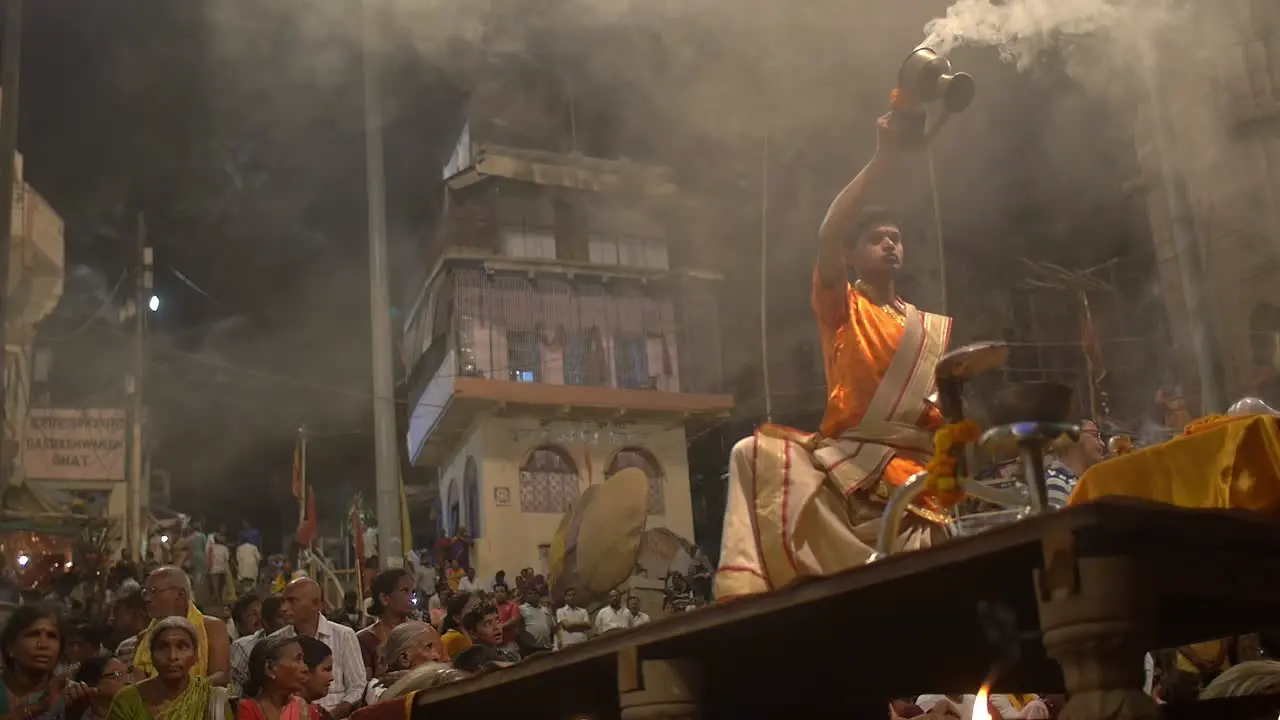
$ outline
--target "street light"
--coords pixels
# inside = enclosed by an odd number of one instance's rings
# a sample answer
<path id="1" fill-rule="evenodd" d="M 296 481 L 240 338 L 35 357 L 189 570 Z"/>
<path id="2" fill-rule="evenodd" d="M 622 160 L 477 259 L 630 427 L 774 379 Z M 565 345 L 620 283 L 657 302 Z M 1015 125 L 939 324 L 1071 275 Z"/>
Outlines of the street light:
<path id="1" fill-rule="evenodd" d="M 160 306 L 160 300 L 158 296 L 152 295 L 149 300 L 148 304 L 149 308 L 152 312 L 157 312 Z"/>

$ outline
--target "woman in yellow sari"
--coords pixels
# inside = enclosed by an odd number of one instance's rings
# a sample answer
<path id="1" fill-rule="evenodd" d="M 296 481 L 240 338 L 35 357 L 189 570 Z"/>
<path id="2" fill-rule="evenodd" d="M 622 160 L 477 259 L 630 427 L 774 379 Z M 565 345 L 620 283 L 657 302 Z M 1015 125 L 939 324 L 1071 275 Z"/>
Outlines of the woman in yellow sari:
<path id="1" fill-rule="evenodd" d="M 199 657 L 200 634 L 192 623 L 181 617 L 169 617 L 157 622 L 149 633 L 147 650 L 156 674 L 119 692 L 108 710 L 107 720 L 229 720 L 232 715 L 225 688 L 214 687 L 206 677 L 192 676 L 191 672 Z"/>

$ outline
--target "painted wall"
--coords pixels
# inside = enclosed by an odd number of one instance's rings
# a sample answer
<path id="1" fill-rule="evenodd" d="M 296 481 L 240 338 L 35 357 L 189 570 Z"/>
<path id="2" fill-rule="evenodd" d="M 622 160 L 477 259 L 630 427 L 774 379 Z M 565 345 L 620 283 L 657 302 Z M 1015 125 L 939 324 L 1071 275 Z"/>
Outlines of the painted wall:
<path id="1" fill-rule="evenodd" d="M 455 483 L 464 524 L 476 537 L 474 561 L 480 579 L 490 581 L 497 570 L 506 570 L 510 577 L 524 567 L 533 567 L 538 574 L 546 572 L 546 553 L 562 518 L 562 514 L 523 512 L 520 505 L 520 466 L 535 448 L 549 444 L 568 452 L 577 470 L 580 490 L 585 490 L 591 482 L 600 482 L 618 450 L 628 447 L 644 448 L 656 459 L 663 473 L 663 515 L 650 515 L 647 527 L 667 527 L 686 539 L 694 536 L 685 430 L 639 423 L 602 431 L 596 423 L 557 422 L 544 427 L 535 419 L 486 418 L 479 423 L 442 475 L 440 491 L 446 522 L 450 514 L 450 486 Z M 463 479 L 467 456 L 476 458 L 479 520 L 467 516 Z M 577 437 L 573 442 L 556 441 L 569 435 Z"/>

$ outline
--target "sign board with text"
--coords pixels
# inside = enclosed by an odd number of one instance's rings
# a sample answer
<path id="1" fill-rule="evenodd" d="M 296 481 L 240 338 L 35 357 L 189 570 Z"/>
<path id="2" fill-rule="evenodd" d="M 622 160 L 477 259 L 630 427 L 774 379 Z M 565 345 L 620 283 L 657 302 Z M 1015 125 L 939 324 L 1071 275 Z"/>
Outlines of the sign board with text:
<path id="1" fill-rule="evenodd" d="M 36 408 L 29 410 L 26 422 L 23 452 L 23 465 L 26 477 L 33 479 L 122 481 L 126 478 L 127 438 L 128 425 L 126 411 L 119 409 L 58 409 Z"/>

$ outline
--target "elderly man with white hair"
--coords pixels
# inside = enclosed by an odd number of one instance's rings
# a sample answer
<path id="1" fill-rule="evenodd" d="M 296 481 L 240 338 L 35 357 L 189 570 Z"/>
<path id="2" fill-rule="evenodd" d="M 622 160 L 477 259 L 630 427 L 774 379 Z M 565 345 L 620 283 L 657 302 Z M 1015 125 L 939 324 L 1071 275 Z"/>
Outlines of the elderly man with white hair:
<path id="1" fill-rule="evenodd" d="M 194 603 L 192 584 L 187 574 L 176 566 L 164 566 L 153 571 L 147 578 L 141 591 L 151 623 L 143 632 L 122 642 L 116 655 L 133 657 L 132 670 L 142 677 L 148 677 L 156 673 L 149 651 L 149 637 L 158 622 L 170 617 L 183 617 L 194 626 L 199 636 L 199 656 L 191 671 L 194 677 L 207 677 L 215 686 L 226 686 L 230 677 L 230 636 L 223 620 L 202 613 Z"/>

